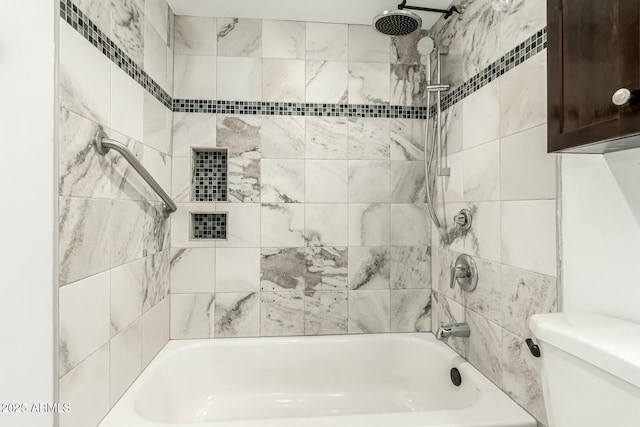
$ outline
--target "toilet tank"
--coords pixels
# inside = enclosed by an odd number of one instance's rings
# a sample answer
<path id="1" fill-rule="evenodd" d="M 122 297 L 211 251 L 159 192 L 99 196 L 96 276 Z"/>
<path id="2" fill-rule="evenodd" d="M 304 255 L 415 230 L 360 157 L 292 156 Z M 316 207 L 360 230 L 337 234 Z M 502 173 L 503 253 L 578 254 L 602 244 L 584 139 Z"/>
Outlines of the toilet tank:
<path id="1" fill-rule="evenodd" d="M 531 317 L 530 326 L 541 347 L 542 355 L 544 397 L 550 427 L 625 427 L 640 426 L 640 324 L 633 323 L 601 315 L 589 313 L 554 313 L 537 315 Z"/>

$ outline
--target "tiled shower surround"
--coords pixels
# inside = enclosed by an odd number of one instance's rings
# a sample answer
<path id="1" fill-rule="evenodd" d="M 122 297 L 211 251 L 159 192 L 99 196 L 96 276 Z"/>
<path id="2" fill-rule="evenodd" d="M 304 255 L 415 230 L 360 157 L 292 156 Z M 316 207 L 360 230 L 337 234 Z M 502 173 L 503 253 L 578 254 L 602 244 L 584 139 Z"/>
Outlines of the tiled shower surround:
<path id="1" fill-rule="evenodd" d="M 168 340 L 170 327 L 169 270 L 170 254 L 169 221 L 163 217 L 162 204 L 148 186 L 118 153 L 112 152 L 105 157 L 98 155 L 91 142 L 101 126 L 111 137 L 126 144 L 164 188 L 170 189 L 172 112 L 66 22 L 60 20 L 59 125 L 59 231 L 59 402 L 70 402 L 73 411 L 59 415 L 61 427 L 95 427 Z M 110 38 L 139 68 L 145 70 L 169 95 L 172 90 L 172 38 L 173 16 L 164 0 L 132 1 L 128 0 L 94 1 L 81 0 L 77 4 L 106 37 Z"/>
<path id="2" fill-rule="evenodd" d="M 527 323 L 532 314 L 555 311 L 557 307 L 556 193 L 557 171 L 555 154 L 546 154 L 547 133 L 546 82 L 546 50 L 529 59 L 446 110 L 445 136 L 451 177 L 438 179 L 438 200 L 444 207 L 445 231 L 433 230 L 433 324 L 460 322 L 468 322 L 472 332 L 468 339 L 450 338 L 449 344 L 541 422 L 547 424 L 540 381 L 540 360 L 533 357 L 524 342 L 532 336 Z M 449 54 L 443 59 L 443 81 L 458 87 L 546 25 L 546 11 L 541 2 L 516 0 L 510 12 L 505 14 L 494 12 L 488 2 L 475 0 L 460 20 L 439 21 L 432 30 L 437 44 L 449 46 Z M 475 293 L 465 294 L 458 288 L 450 290 L 450 267 L 460 253 L 472 254 L 479 270 L 479 283 Z M 473 213 L 473 225 L 468 234 L 455 230 L 451 220 L 464 207 Z"/>
<path id="3" fill-rule="evenodd" d="M 546 52 L 538 54 L 471 94 L 466 93 L 445 111 L 447 151 L 452 177 L 438 179 L 439 212 L 448 227 L 443 232 L 432 227 L 424 199 L 424 61 L 417 44 L 425 34 L 392 40 L 366 26 L 220 18 L 175 17 L 162 0 L 81 0 L 76 5 L 152 80 L 151 95 L 67 24 L 61 21 L 60 96 L 60 398 L 86 410 L 61 416 L 61 426 L 94 427 L 170 337 L 174 339 L 428 331 L 442 322 L 467 321 L 473 330 L 470 339 L 451 339 L 448 343 L 542 422 L 546 422 L 539 382 L 539 363 L 526 350 L 529 315 L 556 309 L 555 185 L 557 172 L 553 156 L 546 155 Z M 545 27 L 544 9 L 529 1 L 515 0 L 511 14 L 496 14 L 485 1 L 475 0 L 461 18 L 438 22 L 433 30 L 437 43 L 450 49 L 443 62 L 443 81 L 456 89 L 486 71 L 490 64 Z M 222 149 L 228 152 L 228 202 L 196 202 L 192 186 L 192 149 Z M 180 210 L 165 221 L 159 200 L 115 152 L 100 158 L 89 144 L 99 126 L 129 146 L 177 202 Z M 481 272 L 476 293 L 465 295 L 448 289 L 450 264 L 463 252 L 473 256 Z M 225 241 L 192 240 L 191 214 L 228 212 Z M 449 219 L 465 206 L 474 213 L 474 225 L 468 234 L 454 230 Z M 164 106 L 169 103 L 158 87 L 174 100 L 174 114 Z"/>
<path id="4" fill-rule="evenodd" d="M 415 108 L 415 114 L 422 114 L 425 71 L 416 44 L 425 34 L 396 40 L 378 34 L 369 26 L 204 17 L 176 17 L 173 156 L 173 193 L 180 210 L 172 217 L 171 300 L 172 300 L 171 338 L 223 338 L 358 333 L 430 331 L 431 326 L 431 230 L 424 197 L 423 119 L 386 118 L 389 105 Z M 228 150 L 229 203 L 195 203 L 192 200 L 192 147 L 216 147 Z M 318 111 L 328 111 L 327 105 L 341 104 L 345 112 L 370 110 L 372 117 L 321 117 L 312 107 L 302 116 L 293 104 L 288 115 L 186 113 L 185 99 L 242 101 L 248 109 L 265 103 L 315 103 Z M 189 212 L 229 212 L 227 241 L 205 242 L 189 239 Z"/>

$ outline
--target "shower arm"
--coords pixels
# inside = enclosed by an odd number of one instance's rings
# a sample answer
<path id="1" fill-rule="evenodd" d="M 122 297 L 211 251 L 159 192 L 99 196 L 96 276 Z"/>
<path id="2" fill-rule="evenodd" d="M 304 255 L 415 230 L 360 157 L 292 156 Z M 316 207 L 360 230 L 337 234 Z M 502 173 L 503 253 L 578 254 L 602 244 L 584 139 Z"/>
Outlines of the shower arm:
<path id="1" fill-rule="evenodd" d="M 450 17 L 455 13 L 460 13 L 456 6 L 452 6 L 448 9 L 441 9 L 424 7 L 410 6 L 406 6 L 407 0 L 403 0 L 401 4 L 398 5 L 398 9 L 401 10 L 406 9 L 438 13 L 444 14 L 444 19 L 448 19 Z"/>

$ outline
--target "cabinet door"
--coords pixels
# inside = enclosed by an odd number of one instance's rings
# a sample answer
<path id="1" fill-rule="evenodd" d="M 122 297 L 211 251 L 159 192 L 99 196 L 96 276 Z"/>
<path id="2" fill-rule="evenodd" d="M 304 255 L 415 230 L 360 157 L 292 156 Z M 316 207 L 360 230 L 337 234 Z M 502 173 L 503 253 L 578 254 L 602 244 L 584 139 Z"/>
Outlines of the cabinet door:
<path id="1" fill-rule="evenodd" d="M 633 92 L 640 90 L 640 0 L 548 0 L 548 100 L 549 152 L 562 150 L 640 133 L 640 93 L 636 92 L 629 102 L 622 106 L 615 106 L 611 98 L 618 89 L 626 88 Z"/>

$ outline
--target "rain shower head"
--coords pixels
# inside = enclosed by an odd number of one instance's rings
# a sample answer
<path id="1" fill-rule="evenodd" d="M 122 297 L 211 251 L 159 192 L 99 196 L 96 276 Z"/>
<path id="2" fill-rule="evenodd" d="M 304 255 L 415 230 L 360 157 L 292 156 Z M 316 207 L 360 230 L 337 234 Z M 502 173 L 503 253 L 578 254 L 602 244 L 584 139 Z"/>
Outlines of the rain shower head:
<path id="1" fill-rule="evenodd" d="M 386 11 L 375 17 L 373 23 L 374 26 L 377 31 L 383 34 L 391 36 L 401 36 L 411 34 L 419 30 L 422 25 L 422 21 L 421 17 L 414 13 L 403 10 L 396 10 L 392 11 Z"/>
<path id="2" fill-rule="evenodd" d="M 403 9 L 409 9 L 443 14 L 446 20 L 455 13 L 461 13 L 457 6 L 452 6 L 448 9 L 439 9 L 424 7 L 410 6 L 406 5 L 407 0 L 403 0 L 398 6 L 398 10 L 386 11 L 375 17 L 373 21 L 373 25 L 377 31 L 383 34 L 393 36 L 401 36 L 408 35 L 420 30 L 422 23 L 422 18 L 417 14 L 409 12 Z M 510 0 L 501 0 L 504 1 L 512 1 Z"/>

